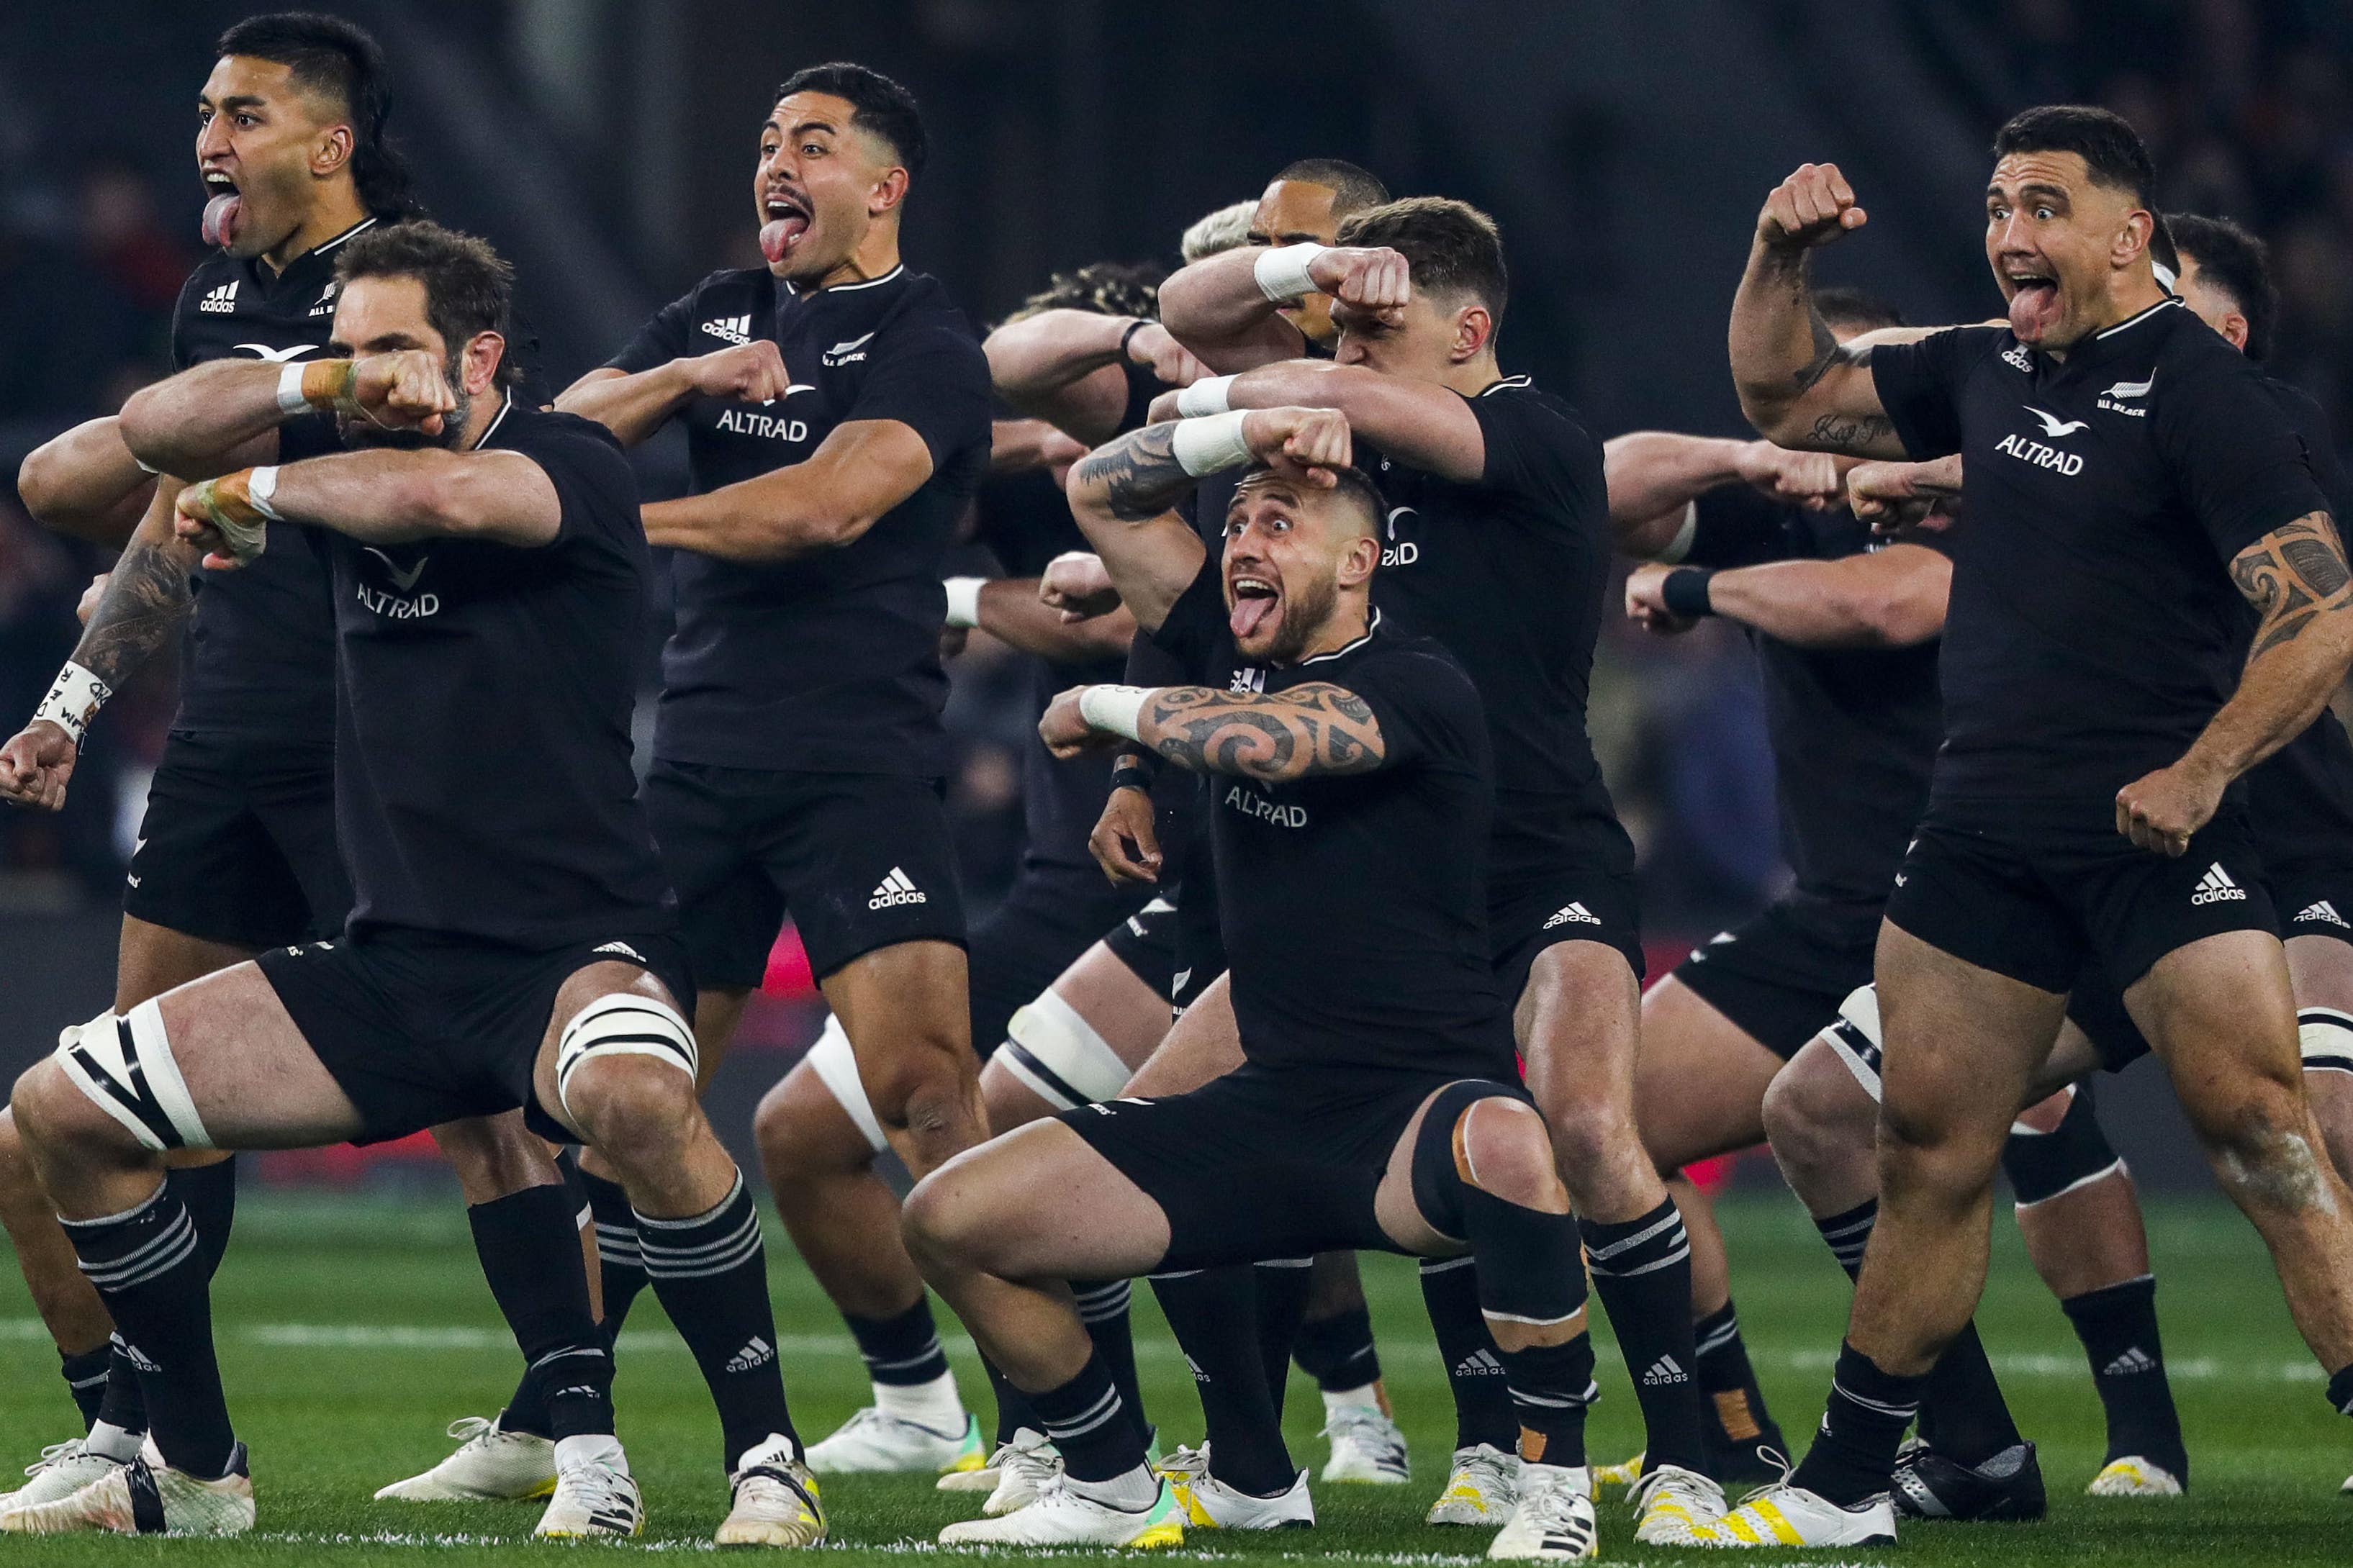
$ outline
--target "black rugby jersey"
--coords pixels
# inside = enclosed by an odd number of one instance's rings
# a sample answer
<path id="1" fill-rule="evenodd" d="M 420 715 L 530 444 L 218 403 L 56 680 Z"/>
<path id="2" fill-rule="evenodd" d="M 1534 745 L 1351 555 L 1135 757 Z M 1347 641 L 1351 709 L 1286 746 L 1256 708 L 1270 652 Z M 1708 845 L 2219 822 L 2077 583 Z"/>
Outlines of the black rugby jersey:
<path id="1" fill-rule="evenodd" d="M 1244 664 L 1230 635 L 1220 560 L 1213 554 L 1153 637 L 1208 687 L 1263 691 L 1327 681 L 1359 696 L 1373 710 L 1384 738 L 1387 764 L 1369 774 L 1312 777 L 1277 785 L 1220 773 L 1205 774 L 1220 919 L 1241 1043 L 1248 1059 L 1261 1065 L 1516 1079 L 1509 1010 L 1494 978 L 1485 919 L 1493 768 L 1479 693 L 1459 664 L 1436 642 L 1391 631 L 1383 614 L 1366 636 L 1344 648 L 1278 668 Z"/>
<path id="2" fill-rule="evenodd" d="M 1743 626 L 1759 660 L 1767 731 L 1774 756 L 1781 851 L 1795 878 L 1787 901 L 1840 932 L 1868 941 L 1927 800 L 1932 764 L 1943 733 L 1936 641 L 1901 649 L 1800 647 Z M 1697 499 L 1697 523 L 1686 562 L 1722 569 L 1787 560 L 1838 560 L 1878 549 L 1870 527 L 1843 508 L 1815 511 L 1775 500 L 1745 485 L 1725 487 Z M 1941 535 L 1921 531 L 1911 542 L 1942 550 Z"/>
<path id="3" fill-rule="evenodd" d="M 666 647 L 654 752 L 664 760 L 744 768 L 940 775 L 949 763 L 940 717 L 947 685 L 936 650 L 945 615 L 942 574 L 960 511 L 985 475 L 990 445 L 990 378 L 976 337 L 935 279 L 898 268 L 875 280 L 803 293 L 757 268 L 714 273 L 654 317 L 609 364 L 632 374 L 764 336 L 776 342 L 792 382 L 786 395 L 768 405 L 699 397 L 684 409 L 692 489 L 700 494 L 805 461 L 840 423 L 893 419 L 913 427 L 929 447 L 934 471 L 916 491 L 852 543 L 782 563 L 751 564 L 675 552 L 676 628 Z"/>
<path id="4" fill-rule="evenodd" d="M 271 524 L 265 553 L 241 569 L 225 572 L 199 569 L 194 574 L 195 601 L 182 663 L 180 704 L 174 729 L 326 745 L 333 730 L 333 624 L 320 541 L 310 529 Z M 216 359 L 240 356 L 286 363 L 322 357 L 333 327 L 335 254 L 343 242 L 377 221 L 370 218 L 293 260 L 275 275 L 262 261 L 217 252 L 192 272 L 174 307 L 171 357 L 175 373 Z M 289 462 L 338 448 L 332 417 L 315 414 L 280 426 L 279 461 Z"/>
<path id="5" fill-rule="evenodd" d="M 637 793 L 630 729 L 637 661 L 646 630 L 648 563 L 633 472 L 617 442 L 598 424 L 509 401 L 480 445 L 524 454 L 548 475 L 563 505 L 560 534 L 544 547 L 448 538 L 375 547 L 325 530 L 337 614 L 335 810 L 357 900 L 347 928 L 355 939 L 389 928 L 468 937 L 534 950 L 670 925 L 675 910 Z"/>
<path id="6" fill-rule="evenodd" d="M 1498 882 L 1573 855 L 1583 867 L 1630 871 L 1632 846 L 1618 822 L 1585 728 L 1591 669 L 1614 550 L 1600 447 L 1566 404 L 1515 375 L 1466 399 L 1485 437 L 1485 468 L 1478 481 L 1460 483 L 1412 468 L 1361 446 L 1357 461 L 1376 479 L 1388 508 L 1373 595 L 1398 631 L 1434 638 L 1454 655 L 1480 689 L 1491 734 L 1496 781 L 1495 846 L 1490 861 Z"/>
<path id="7" fill-rule="evenodd" d="M 2326 506 L 2298 437 L 2256 367 L 2185 308 L 2169 300 L 2077 343 L 2063 363 L 2021 344 L 2007 327 L 1960 327 L 1873 350 L 1870 362 L 1881 400 L 1912 458 L 1964 453 L 1968 516 L 1954 535 L 1955 574 L 1940 661 L 1947 737 L 1935 771 L 1930 809 L 2003 826 L 2027 816 L 2079 824 L 2113 820 L 2113 795 L 2126 783 L 2178 761 L 2234 687 L 2245 643 L 2243 602 L 2229 577 L 2228 562 L 2267 532 Z"/>

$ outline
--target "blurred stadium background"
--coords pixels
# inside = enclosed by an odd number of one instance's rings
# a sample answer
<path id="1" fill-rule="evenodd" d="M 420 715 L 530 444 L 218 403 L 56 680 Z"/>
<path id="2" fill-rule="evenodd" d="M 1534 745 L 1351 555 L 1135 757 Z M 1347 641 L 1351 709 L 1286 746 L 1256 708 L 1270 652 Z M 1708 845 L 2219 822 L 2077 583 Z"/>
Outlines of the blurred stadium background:
<path id="1" fill-rule="evenodd" d="M 824 8 L 740 0 L 386 0 L 328 5 L 374 29 L 396 65 L 396 132 L 438 216 L 489 237 L 520 265 L 528 367 L 543 396 L 607 355 L 644 317 L 709 269 L 754 258 L 744 199 L 753 128 L 776 81 L 803 63 L 854 57 L 907 80 L 923 101 L 936 150 L 907 226 L 910 264 L 939 275 L 984 330 L 1058 269 L 1097 259 L 1173 261 L 1178 231 L 1303 154 L 1361 161 L 1401 194 L 1436 190 L 1474 200 L 1502 220 L 1516 283 L 1504 359 L 1568 395 L 1601 436 L 1645 426 L 1741 433 L 1724 360 L 1724 316 L 1760 195 L 1799 160 L 1832 158 L 1849 172 L 1873 217 L 1868 239 L 1831 254 L 1826 273 L 1885 292 L 1919 321 L 1983 318 L 1997 303 L 1979 251 L 1978 196 L 1991 128 L 2031 101 L 2096 100 L 2127 114 L 2156 150 L 2169 206 L 2238 216 L 2270 239 L 2286 301 L 2277 363 L 2353 433 L 2353 8 L 2344 0 L 1701 0 L 1630 6 L 1530 0 L 1336 0 L 1287 14 L 1245 0 L 1147 7 L 1102 0 L 861 0 Z M 170 304 L 198 250 L 192 107 L 218 28 L 262 5 L 211 0 L 26 0 L 0 8 L 0 454 L 10 472 L 29 447 L 162 373 Z M 1721 625 L 1668 644 L 1612 626 L 1597 672 L 1593 728 L 1620 806 L 1639 844 L 1653 969 L 1770 899 L 1779 883 L 1769 767 L 1749 654 Z M 0 815 L 0 1067 L 12 1074 L 110 994 L 119 881 L 173 701 L 168 670 L 111 706 L 62 817 Z M 1019 845 L 1018 747 L 1034 743 L 1014 662 L 979 637 L 955 667 L 956 782 L 968 900 L 984 909 L 1008 880 Z M 102 559 L 38 531 L 0 486 L 0 718 L 27 714 L 71 644 L 75 597 Z M 715 1091 L 722 1131 L 741 1141 L 753 1099 L 814 1033 L 818 1013 L 788 939 L 749 1037 Z M 2148 1186 L 2203 1187 L 2165 1089 L 2146 1063 L 2109 1096 L 2111 1131 Z M 276 1161 L 279 1177 L 351 1180 L 438 1165 L 369 1164 L 342 1152 Z M 677 451 L 648 454 L 649 490 L 681 483 Z"/>

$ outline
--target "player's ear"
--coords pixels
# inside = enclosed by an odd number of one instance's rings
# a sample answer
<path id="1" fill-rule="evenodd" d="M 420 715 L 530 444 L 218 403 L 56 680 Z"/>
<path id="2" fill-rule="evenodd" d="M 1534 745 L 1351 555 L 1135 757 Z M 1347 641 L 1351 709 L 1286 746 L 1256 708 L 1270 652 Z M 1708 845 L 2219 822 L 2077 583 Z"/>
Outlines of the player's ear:
<path id="1" fill-rule="evenodd" d="M 887 170 L 876 180 L 870 193 L 869 205 L 870 216 L 878 217 L 896 208 L 904 198 L 910 184 L 910 176 L 903 167 L 894 165 Z"/>
<path id="2" fill-rule="evenodd" d="M 492 388 L 507 346 L 502 335 L 494 331 L 484 331 L 468 340 L 463 352 L 462 383 L 470 395 L 481 396 Z"/>
<path id="3" fill-rule="evenodd" d="M 1368 532 L 1354 535 L 1342 555 L 1337 581 L 1343 587 L 1356 587 L 1369 581 L 1379 563 L 1380 548 L 1377 538 Z"/>
<path id="4" fill-rule="evenodd" d="M 1486 306 L 1474 301 L 1463 307 L 1456 312 L 1452 340 L 1450 348 L 1450 358 L 1455 363 L 1461 363 L 1476 357 L 1493 338 L 1493 318 Z"/>
<path id="5" fill-rule="evenodd" d="M 349 125 L 336 124 L 321 131 L 310 161 L 313 175 L 321 177 L 330 176 L 345 167 L 350 162 L 354 145 L 353 134 Z"/>
<path id="6" fill-rule="evenodd" d="M 2145 210 L 2136 209 L 2127 215 L 2112 245 L 2112 263 L 2119 267 L 2129 266 L 2146 253 L 2155 230 L 2155 217 Z"/>
<path id="7" fill-rule="evenodd" d="M 2250 334 L 2249 321 L 2242 313 L 2233 310 L 2226 313 L 2218 324 L 2218 330 L 2235 349 L 2244 352 Z"/>

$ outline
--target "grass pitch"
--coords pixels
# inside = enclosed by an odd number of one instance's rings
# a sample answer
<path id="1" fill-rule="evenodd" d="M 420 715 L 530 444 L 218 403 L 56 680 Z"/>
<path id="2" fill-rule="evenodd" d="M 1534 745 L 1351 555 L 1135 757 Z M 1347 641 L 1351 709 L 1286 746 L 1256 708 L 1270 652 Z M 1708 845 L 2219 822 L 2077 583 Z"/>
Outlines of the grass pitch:
<path id="1" fill-rule="evenodd" d="M 518 1360 L 478 1275 L 456 1196 L 444 1201 L 252 1196 L 215 1293 L 222 1357 L 240 1433 L 251 1447 L 260 1515 L 256 1533 L 233 1542 L 8 1539 L 0 1560 L 39 1563 L 338 1564 L 381 1563 L 476 1563 L 563 1552 L 703 1551 L 723 1510 L 717 1428 L 694 1367 L 648 1294 L 634 1311 L 619 1360 L 619 1425 L 649 1508 L 648 1536 L 634 1546 L 531 1544 L 536 1506 L 374 1504 L 373 1489 L 439 1458 L 451 1417 L 496 1412 Z M 1994 1277 L 1979 1320 L 2023 1428 L 2039 1442 L 2053 1511 L 2044 1525 L 1907 1526 L 1901 1546 L 1872 1553 L 1750 1553 L 1755 1559 L 1968 1564 L 2230 1564 L 2353 1562 L 2353 1499 L 2337 1495 L 2353 1460 L 2353 1427 L 2331 1415 L 2253 1231 L 2220 1204 L 2156 1205 L 2149 1216 L 2168 1357 L 2193 1459 L 2192 1494 L 2179 1500 L 2091 1500 L 2080 1494 L 2103 1458 L 2099 1410 L 2078 1348 L 2062 1314 L 2025 1266 L 2012 1226 L 1998 1222 Z M 1178 1558 L 1326 1559 L 1348 1564 L 1448 1564 L 1482 1561 L 1488 1532 L 1424 1527 L 1419 1518 L 1442 1482 L 1453 1429 L 1444 1383 L 1408 1262 L 1368 1257 L 1366 1272 L 1388 1384 L 1413 1448 L 1415 1477 L 1409 1488 L 1319 1487 L 1319 1530 L 1257 1537 L 1194 1531 Z M 1818 1418 L 1848 1299 L 1846 1286 L 1793 1201 L 1776 1194 L 1725 1204 L 1740 1316 L 1775 1414 L 1798 1442 Z M 820 1436 L 867 1399 L 863 1374 L 845 1332 L 778 1234 L 770 1251 L 787 1384 L 805 1436 Z M 970 1494 L 939 1494 L 926 1478 L 839 1478 L 824 1488 L 835 1539 L 825 1562 L 899 1564 L 976 1504 Z M 12 1268 L 0 1286 L 0 1426 L 7 1461 L 25 1462 L 72 1427 L 55 1360 Z M 1182 1360 L 1139 1289 L 1138 1358 L 1164 1441 L 1198 1441 L 1199 1414 Z M 1620 1458 L 1639 1443 L 1639 1422 L 1622 1366 L 1606 1348 L 1593 1430 L 1596 1460 Z M 1293 1377 L 1288 1432 L 1300 1464 L 1321 1466 L 1320 1406 L 1311 1383 Z M 1612 1496 L 1602 1503 L 1605 1561 L 1692 1561 L 1692 1552 L 1632 1547 L 1630 1520 Z M 967 1343 L 955 1355 L 967 1394 L 987 1397 Z"/>

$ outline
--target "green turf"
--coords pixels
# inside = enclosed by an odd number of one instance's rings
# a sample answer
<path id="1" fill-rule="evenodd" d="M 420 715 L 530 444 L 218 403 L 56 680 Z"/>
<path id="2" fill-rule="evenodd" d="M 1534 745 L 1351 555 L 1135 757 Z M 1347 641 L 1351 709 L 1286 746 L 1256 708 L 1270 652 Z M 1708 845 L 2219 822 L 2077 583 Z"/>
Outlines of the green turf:
<path id="1" fill-rule="evenodd" d="M 493 1413 L 514 1374 L 515 1359 L 475 1269 L 460 1210 L 442 1202 L 257 1197 L 248 1200 L 215 1300 L 234 1411 L 253 1454 L 260 1515 L 258 1534 L 235 1542 L 9 1541 L 0 1560 L 47 1563 L 329 1563 L 512 1560 L 518 1552 L 628 1550 L 525 1544 L 536 1510 L 529 1506 L 372 1504 L 372 1489 L 438 1459 L 451 1416 Z M 2150 1216 L 2168 1343 L 2197 1475 L 2191 1498 L 2163 1502 L 2088 1500 L 2079 1494 L 2102 1458 L 2097 1405 L 2066 1321 L 2024 1268 L 2012 1226 L 1999 1226 L 1995 1276 L 1980 1321 L 2025 1429 L 2040 1441 L 2054 1510 L 2043 1526 L 1910 1526 L 1900 1548 L 1828 1559 L 1991 1564 L 2343 1563 L 2353 1559 L 2353 1500 L 2337 1496 L 2353 1459 L 2353 1431 L 2329 1413 L 2253 1233 L 2219 1206 L 2156 1205 Z M 1366 1268 L 1389 1385 L 1414 1448 L 1410 1487 L 1319 1489 L 1320 1530 L 1254 1538 L 1197 1531 L 1185 1556 L 1337 1556 L 1356 1563 L 1456 1563 L 1483 1552 L 1485 1533 L 1421 1527 L 1419 1516 L 1441 1481 L 1452 1427 L 1443 1384 L 1409 1264 L 1371 1258 Z M 1797 1436 L 1818 1417 L 1847 1290 L 1805 1219 L 1786 1198 L 1755 1197 L 1725 1205 L 1741 1317 L 1777 1415 Z M 649 1504 L 649 1547 L 699 1549 L 723 1511 L 715 1424 L 694 1369 L 648 1297 L 634 1316 L 620 1362 L 621 1431 Z M 865 1400 L 865 1384 L 845 1334 L 780 1239 L 771 1242 L 786 1374 L 804 1432 L 818 1436 Z M 882 1561 L 923 1543 L 973 1504 L 919 1478 L 840 1478 L 825 1488 L 840 1561 Z M 24 1458 L 68 1431 L 71 1409 L 20 1284 L 10 1269 L 0 1294 L 0 1431 Z M 1198 1441 L 1199 1413 L 1166 1331 L 1147 1307 L 1138 1316 L 1145 1389 L 1168 1438 Z M 1593 1431 L 1596 1459 L 1619 1458 L 1640 1440 L 1623 1368 L 1606 1348 Z M 1293 1379 L 1290 1434 L 1302 1464 L 1321 1464 L 1314 1387 Z M 1604 1501 L 1604 1557 L 1614 1562 L 1689 1560 L 1689 1552 L 1634 1549 L 1622 1509 Z M 959 1374 L 986 1399 L 968 1347 L 958 1345 Z"/>

